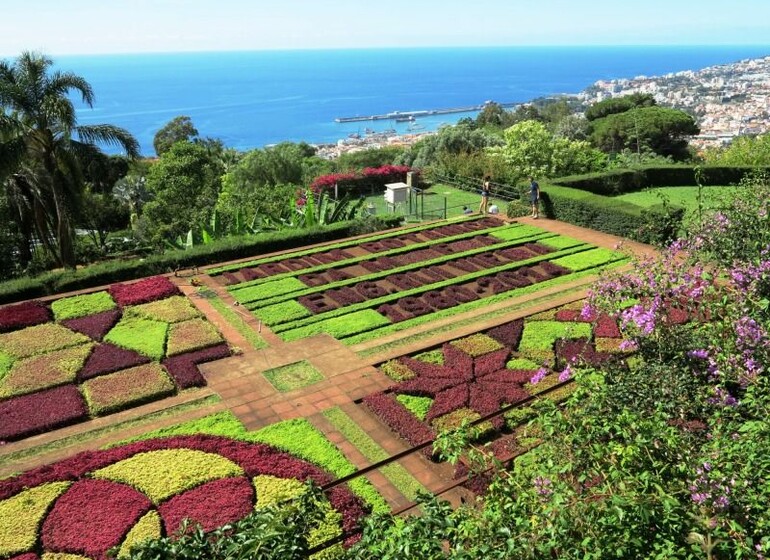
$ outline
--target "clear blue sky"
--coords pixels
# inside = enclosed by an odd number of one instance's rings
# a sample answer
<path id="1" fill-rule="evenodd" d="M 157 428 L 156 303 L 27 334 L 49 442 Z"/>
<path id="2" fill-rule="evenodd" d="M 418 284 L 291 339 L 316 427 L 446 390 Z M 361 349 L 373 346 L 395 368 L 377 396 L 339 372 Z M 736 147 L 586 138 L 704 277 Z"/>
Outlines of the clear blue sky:
<path id="1" fill-rule="evenodd" d="M 23 50 L 36 50 L 50 55 L 155 52 L 322 48 L 440 46 L 670 44 L 770 44 L 770 0 L 476 0 L 228 0 L 3 0 L 0 4 L 0 57 L 16 56 Z"/>

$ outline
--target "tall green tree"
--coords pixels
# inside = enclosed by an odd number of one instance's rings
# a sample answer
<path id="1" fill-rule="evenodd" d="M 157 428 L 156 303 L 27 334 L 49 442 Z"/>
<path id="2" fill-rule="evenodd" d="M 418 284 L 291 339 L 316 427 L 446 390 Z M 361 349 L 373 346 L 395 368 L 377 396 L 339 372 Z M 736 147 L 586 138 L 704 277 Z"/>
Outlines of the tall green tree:
<path id="1" fill-rule="evenodd" d="M 76 264 L 74 222 L 84 184 L 82 162 L 93 160 L 99 151 L 98 143 L 119 146 L 132 158 L 139 156 L 139 144 L 126 130 L 107 124 L 78 126 L 74 105 L 68 96 L 71 92 L 79 95 L 88 106 L 93 106 L 94 96 L 90 83 L 75 73 L 53 70 L 53 60 L 43 55 L 25 51 L 14 63 L 0 60 L 0 177 L 21 236 L 20 255 L 23 264 L 30 261 L 33 234 L 62 266 L 73 268 Z"/>
<path id="2" fill-rule="evenodd" d="M 214 210 L 221 185 L 223 166 L 221 160 L 216 153 L 200 143 L 177 142 L 151 167 L 146 178 L 146 187 L 153 198 L 144 205 L 139 230 L 143 237 L 158 246 L 162 245 L 164 239 L 173 239 L 191 229 L 198 228 L 208 223 Z"/>
<path id="3" fill-rule="evenodd" d="M 683 160 L 689 158 L 687 137 L 698 134 L 700 129 L 691 116 L 680 110 L 655 106 L 635 108 L 621 113 L 611 114 L 592 122 L 592 140 L 594 145 L 607 152 L 617 152 L 627 149 L 640 153 L 646 149 L 662 156 L 672 157 L 676 160 Z"/>
<path id="4" fill-rule="evenodd" d="M 504 132 L 505 146 L 489 148 L 490 154 L 502 160 L 517 173 L 519 179 L 529 176 L 542 177 L 556 177 L 566 175 L 584 173 L 601 169 L 607 157 L 585 141 L 573 141 L 556 136 L 548 130 L 544 124 L 536 121 L 524 121 L 509 128 Z"/>
<path id="5" fill-rule="evenodd" d="M 183 141 L 190 142 L 198 138 L 199 133 L 189 116 L 177 116 L 161 128 L 155 135 L 153 139 L 153 146 L 157 155 L 160 156 L 167 151 L 171 146 L 177 142 Z"/>

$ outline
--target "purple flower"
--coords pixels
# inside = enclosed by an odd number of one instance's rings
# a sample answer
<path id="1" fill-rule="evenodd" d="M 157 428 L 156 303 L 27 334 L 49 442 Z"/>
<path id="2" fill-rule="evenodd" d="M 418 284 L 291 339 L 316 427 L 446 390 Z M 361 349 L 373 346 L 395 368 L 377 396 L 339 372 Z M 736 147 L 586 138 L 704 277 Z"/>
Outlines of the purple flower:
<path id="1" fill-rule="evenodd" d="M 533 385 L 537 384 L 545 378 L 548 373 L 548 369 L 541 367 L 532 377 L 529 382 Z"/>
<path id="2" fill-rule="evenodd" d="M 562 383 L 567 381 L 567 380 L 571 379 L 572 375 L 571 367 L 568 364 L 563 371 L 559 374 L 558 381 Z"/>
<path id="3" fill-rule="evenodd" d="M 708 354 L 707 350 L 703 349 L 695 349 L 697 350 L 692 350 L 687 353 L 688 356 L 692 358 L 702 359 L 706 359 L 708 358 Z"/>
<path id="4" fill-rule="evenodd" d="M 533 484 L 535 488 L 537 493 L 541 496 L 545 497 L 549 497 L 553 493 L 552 486 L 552 481 L 549 479 L 544 477 L 538 476 L 533 480 Z"/>

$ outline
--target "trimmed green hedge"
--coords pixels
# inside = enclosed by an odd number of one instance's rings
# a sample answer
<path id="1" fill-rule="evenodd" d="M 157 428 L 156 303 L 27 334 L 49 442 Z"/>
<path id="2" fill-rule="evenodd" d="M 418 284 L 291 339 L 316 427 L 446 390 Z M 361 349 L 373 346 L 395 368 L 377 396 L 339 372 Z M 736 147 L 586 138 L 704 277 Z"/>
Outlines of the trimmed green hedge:
<path id="1" fill-rule="evenodd" d="M 549 181 L 553 185 L 568 187 L 607 196 L 612 196 L 654 187 L 679 186 L 697 186 L 699 181 L 702 186 L 721 186 L 739 183 L 744 176 L 758 169 L 768 171 L 770 167 L 759 168 L 748 166 L 704 166 L 697 168 L 691 165 L 669 165 L 667 166 L 651 166 L 632 169 L 622 169 L 582 175 L 564 177 Z"/>
<path id="2" fill-rule="evenodd" d="M 361 221 L 349 221 L 316 228 L 265 233 L 259 235 L 230 237 L 186 250 L 170 251 L 149 257 L 105 262 L 74 271 L 51 271 L 35 277 L 25 277 L 0 283 L 0 304 L 7 303 L 75 290 L 84 289 L 173 271 L 177 269 L 210 264 L 325 242 L 352 236 L 361 225 Z M 378 217 L 378 222 L 384 229 L 400 226 L 402 217 Z"/>
<path id="3" fill-rule="evenodd" d="M 541 211 L 546 217 L 647 243 L 662 244 L 674 237 L 679 230 L 684 213 L 682 207 L 657 205 L 647 209 L 629 202 L 576 189 L 548 184 L 541 187 Z M 514 217 L 521 215 L 521 201 L 514 201 L 509 204 L 508 215 Z"/>

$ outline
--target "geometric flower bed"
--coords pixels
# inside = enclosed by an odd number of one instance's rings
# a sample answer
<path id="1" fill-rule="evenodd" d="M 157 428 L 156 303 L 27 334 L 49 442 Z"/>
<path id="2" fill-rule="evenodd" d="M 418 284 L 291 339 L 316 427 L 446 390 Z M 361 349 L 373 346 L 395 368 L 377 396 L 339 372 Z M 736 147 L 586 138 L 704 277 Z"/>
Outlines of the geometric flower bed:
<path id="1" fill-rule="evenodd" d="M 412 445 L 417 445 L 435 438 L 438 433 L 456 428 L 465 420 L 471 421 L 495 412 L 505 405 L 514 404 L 536 393 L 544 386 L 550 386 L 568 365 L 597 365 L 619 354 L 618 344 L 608 345 L 607 340 L 620 341 L 620 333 L 614 320 L 608 317 L 582 317 L 577 303 L 565 307 L 514 321 L 464 338 L 445 343 L 440 347 L 411 356 L 403 356 L 380 365 L 378 369 L 396 381 L 389 389 L 365 397 L 362 402 L 386 424 Z M 480 433 L 489 429 L 500 430 L 504 428 L 504 419 L 499 416 L 480 426 Z"/>
<path id="2" fill-rule="evenodd" d="M 442 317 L 483 306 L 486 299 L 505 297 L 517 289 L 527 293 L 543 282 L 554 285 L 624 259 L 619 253 L 595 247 L 530 225 L 502 222 L 496 219 L 471 217 L 439 225 L 425 225 L 283 254 L 211 270 L 212 277 L 225 284 L 232 297 L 287 342 L 325 332 L 349 345 L 425 322 L 435 315 Z"/>
<path id="3" fill-rule="evenodd" d="M 93 417 L 110 413 L 173 394 L 179 390 L 206 385 L 196 367 L 200 363 L 228 356 L 230 351 L 219 333 L 179 291 L 166 277 L 152 277 L 130 284 L 116 284 L 103 291 L 58 299 L 48 305 L 37 301 L 13 305 L 0 309 L 0 442 L 16 440 Z"/>
<path id="4" fill-rule="evenodd" d="M 329 461 L 345 461 L 340 452 L 304 420 L 271 426 L 264 434 L 240 432 L 241 437 L 200 434 L 147 439 L 96 452 L 85 452 L 0 482 L 0 559 L 79 558 L 104 560 L 111 549 L 119 550 L 118 557 L 125 556 L 132 545 L 150 538 L 176 534 L 186 518 L 208 531 L 243 518 L 256 508 L 278 503 L 304 492 L 303 482 L 309 479 L 322 486 L 337 477 L 306 458 L 300 458 L 276 445 L 246 440 L 269 439 L 291 438 L 301 429 L 310 449 L 323 448 Z M 346 487 L 339 486 L 327 492 L 328 512 L 309 536 L 318 543 L 353 529 L 370 507 Z M 232 426 L 233 419 L 224 415 L 223 422 Z"/>

